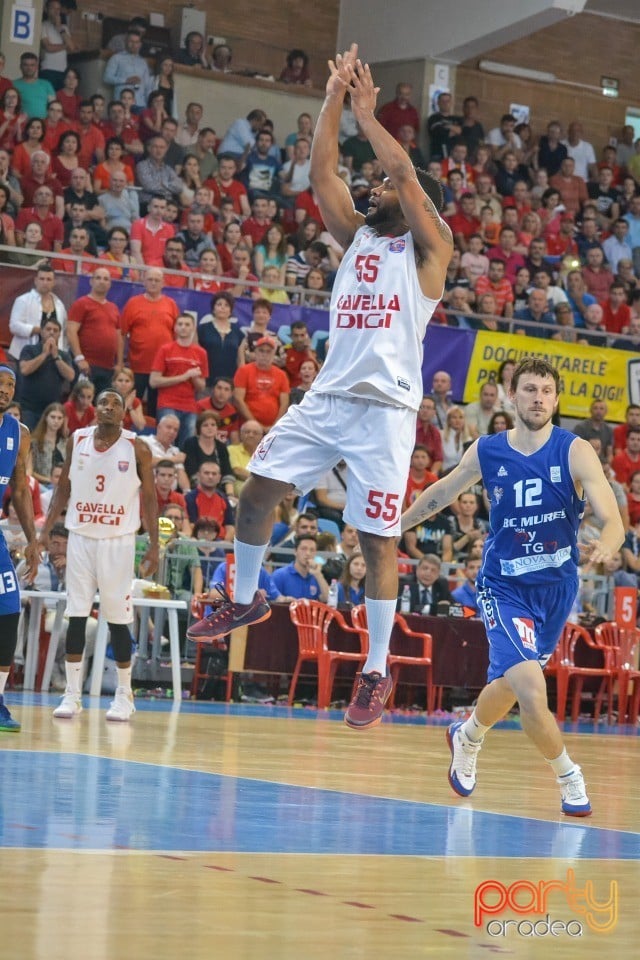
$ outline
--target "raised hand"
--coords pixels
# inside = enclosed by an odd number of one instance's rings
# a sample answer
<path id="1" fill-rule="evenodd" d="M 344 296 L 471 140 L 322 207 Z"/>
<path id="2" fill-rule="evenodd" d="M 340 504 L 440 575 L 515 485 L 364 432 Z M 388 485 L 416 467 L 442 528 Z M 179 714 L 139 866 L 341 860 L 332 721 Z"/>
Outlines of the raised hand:
<path id="1" fill-rule="evenodd" d="M 376 87 L 372 77 L 370 68 L 368 64 L 362 64 L 361 60 L 357 59 L 355 65 L 351 67 L 351 77 L 349 87 L 353 112 L 357 121 L 360 116 L 366 116 L 375 113 L 377 98 L 380 88 Z"/>
<path id="2" fill-rule="evenodd" d="M 337 54 L 335 61 L 329 59 L 328 63 L 330 75 L 326 85 L 326 91 L 327 95 L 343 94 L 347 89 L 351 79 L 352 69 L 356 62 L 358 47 L 356 43 L 353 43 L 348 51 L 343 54 Z"/>

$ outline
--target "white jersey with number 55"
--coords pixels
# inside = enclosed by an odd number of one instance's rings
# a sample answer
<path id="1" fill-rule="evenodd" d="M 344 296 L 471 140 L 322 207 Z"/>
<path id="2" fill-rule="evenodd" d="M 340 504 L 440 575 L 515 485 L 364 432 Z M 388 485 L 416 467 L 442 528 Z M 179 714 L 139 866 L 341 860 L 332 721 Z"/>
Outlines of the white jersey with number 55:
<path id="1" fill-rule="evenodd" d="M 423 394 L 422 371 L 423 341 L 428 323 L 439 301 L 427 298 L 421 291 L 417 274 L 414 243 L 410 232 L 394 237 L 380 235 L 365 225 L 358 230 L 340 265 L 334 284 L 331 302 L 329 349 L 327 359 L 311 388 L 311 392 L 363 398 L 418 410 Z"/>

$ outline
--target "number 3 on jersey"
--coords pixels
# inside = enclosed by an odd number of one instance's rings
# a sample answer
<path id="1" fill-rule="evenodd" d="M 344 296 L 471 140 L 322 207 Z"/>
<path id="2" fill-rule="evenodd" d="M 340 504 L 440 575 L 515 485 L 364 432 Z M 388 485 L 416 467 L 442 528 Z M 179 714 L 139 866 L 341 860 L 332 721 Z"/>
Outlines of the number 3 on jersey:
<path id="1" fill-rule="evenodd" d="M 398 516 L 399 508 L 398 506 L 399 494 L 384 493 L 383 491 L 369 490 L 367 501 L 369 505 L 365 510 L 365 514 L 369 517 L 373 519 L 381 518 L 385 522 L 391 523 L 395 522 Z"/>
<path id="2" fill-rule="evenodd" d="M 103 492 L 105 488 L 105 475 L 99 474 L 96 477 L 96 492 Z"/>
<path id="3" fill-rule="evenodd" d="M 357 255 L 355 258 L 355 271 L 358 282 L 372 283 L 376 281 L 378 275 L 379 269 L 380 256 L 375 254 Z"/>

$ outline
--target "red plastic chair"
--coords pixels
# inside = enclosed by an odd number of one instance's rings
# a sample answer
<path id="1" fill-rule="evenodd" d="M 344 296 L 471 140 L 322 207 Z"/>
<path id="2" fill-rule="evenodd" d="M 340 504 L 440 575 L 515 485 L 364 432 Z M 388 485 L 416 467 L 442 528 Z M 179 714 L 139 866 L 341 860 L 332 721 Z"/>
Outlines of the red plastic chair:
<path id="1" fill-rule="evenodd" d="M 427 633 L 421 633 L 411 630 L 402 615 L 396 612 L 394 620 L 394 627 L 398 627 L 403 637 L 416 639 L 421 642 L 421 653 L 417 655 L 409 655 L 399 652 L 397 633 L 395 629 L 392 633 L 389 653 L 387 660 L 391 676 L 393 680 L 393 688 L 387 705 L 391 708 L 395 705 L 395 691 L 399 673 L 402 668 L 408 666 L 423 667 L 426 671 L 427 714 L 431 714 L 435 708 L 436 688 L 433 684 L 432 643 L 432 636 Z M 354 625 L 367 629 L 366 605 L 362 604 L 352 608 L 352 621 Z"/>
<path id="2" fill-rule="evenodd" d="M 211 679 L 208 673 L 202 666 L 203 653 L 214 650 L 228 650 L 228 645 L 225 638 L 216 640 L 210 643 L 196 642 L 196 655 L 194 667 L 194 673 L 191 688 L 191 697 L 197 698 L 200 682 Z M 194 595 L 191 600 L 190 612 L 194 621 L 204 618 L 207 602 Z M 230 703 L 232 694 L 233 674 L 227 670 L 226 681 L 225 701 Z"/>
<path id="3" fill-rule="evenodd" d="M 575 723 L 578 718 L 584 680 L 591 677 L 601 678 L 601 683 L 595 701 L 594 720 L 599 720 L 605 689 L 608 695 L 608 716 L 610 721 L 612 716 L 613 681 L 616 672 L 612 650 L 591 636 L 585 628 L 578 624 L 567 622 L 564 626 L 558 646 L 559 650 L 557 668 L 557 719 L 564 720 L 570 681 L 575 680 L 572 700 L 571 719 Z M 603 665 L 599 667 L 580 666 L 576 662 L 576 646 L 583 644 L 590 649 L 598 651 Z"/>
<path id="4" fill-rule="evenodd" d="M 318 674 L 318 708 L 322 709 L 330 707 L 331 695 L 338 666 L 341 662 L 353 662 L 357 664 L 357 669 L 361 670 L 368 652 L 368 632 L 360 627 L 349 627 L 340 612 L 318 601 L 303 599 L 292 601 L 290 608 L 290 617 L 296 628 L 298 640 L 298 655 L 289 690 L 288 704 L 292 705 L 302 664 L 306 662 L 316 662 Z M 344 632 L 357 635 L 359 642 L 359 651 L 355 652 L 342 651 L 330 648 L 328 642 L 328 631 L 333 622 Z"/>
<path id="5" fill-rule="evenodd" d="M 616 621 L 609 621 L 597 626 L 595 632 L 596 640 L 612 649 L 618 685 L 618 721 L 624 723 L 628 713 L 628 722 L 633 724 L 637 722 L 640 705 L 640 669 L 638 669 L 638 657 L 640 649 L 640 631 L 633 627 L 621 627 Z M 631 688 L 631 704 L 629 704 L 629 694 Z"/>

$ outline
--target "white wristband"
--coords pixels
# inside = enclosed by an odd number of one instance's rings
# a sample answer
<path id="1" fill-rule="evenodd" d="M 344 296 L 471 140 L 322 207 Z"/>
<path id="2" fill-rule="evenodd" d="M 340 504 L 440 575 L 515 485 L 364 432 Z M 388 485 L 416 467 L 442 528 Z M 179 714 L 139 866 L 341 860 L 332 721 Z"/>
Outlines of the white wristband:
<path id="1" fill-rule="evenodd" d="M 77 362 L 82 361 L 85 359 L 84 355 L 80 354 L 79 354 L 74 357 L 74 362 Z"/>

